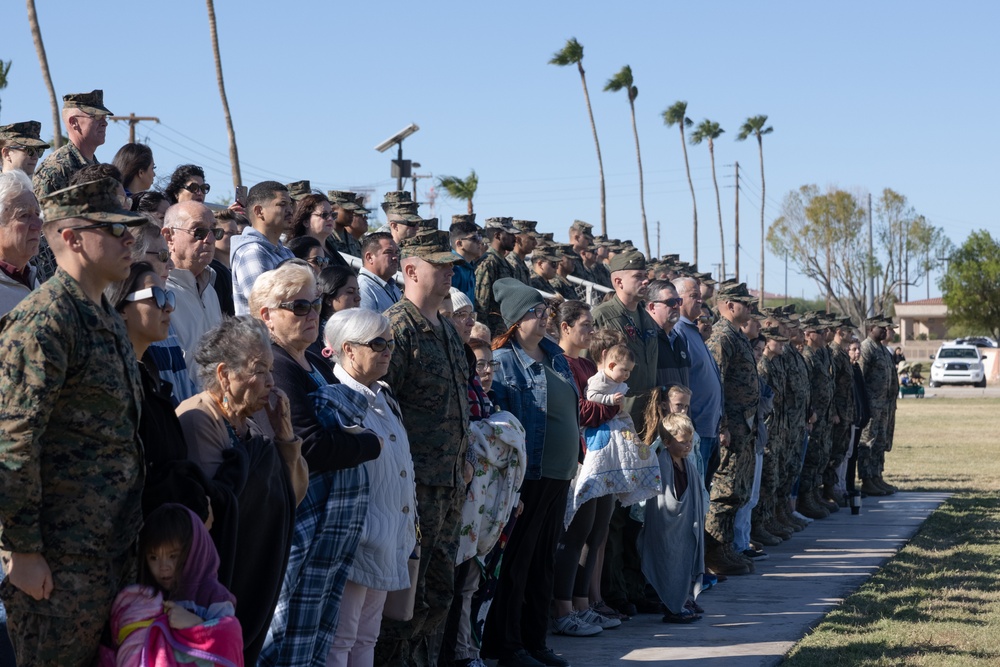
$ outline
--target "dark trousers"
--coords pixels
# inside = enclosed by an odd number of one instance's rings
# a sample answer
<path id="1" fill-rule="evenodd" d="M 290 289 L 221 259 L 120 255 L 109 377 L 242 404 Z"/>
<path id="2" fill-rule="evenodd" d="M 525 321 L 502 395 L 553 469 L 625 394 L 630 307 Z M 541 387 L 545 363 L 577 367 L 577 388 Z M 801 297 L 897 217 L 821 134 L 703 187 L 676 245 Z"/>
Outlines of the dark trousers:
<path id="1" fill-rule="evenodd" d="M 609 495 L 589 500 L 580 507 L 561 539 L 556 550 L 554 596 L 557 600 L 569 601 L 573 597 L 586 598 L 589 594 L 591 579 L 595 568 L 598 551 L 608 537 L 609 523 L 615 503 L 614 497 Z"/>
<path id="2" fill-rule="evenodd" d="M 484 656 L 504 658 L 520 649 L 537 650 L 544 649 L 549 607 L 552 596 L 555 551 L 561 533 L 569 485 L 569 480 L 542 479 L 526 480 L 520 490 L 524 509 L 515 526 L 503 556 L 497 593 L 488 613 L 482 646 Z"/>

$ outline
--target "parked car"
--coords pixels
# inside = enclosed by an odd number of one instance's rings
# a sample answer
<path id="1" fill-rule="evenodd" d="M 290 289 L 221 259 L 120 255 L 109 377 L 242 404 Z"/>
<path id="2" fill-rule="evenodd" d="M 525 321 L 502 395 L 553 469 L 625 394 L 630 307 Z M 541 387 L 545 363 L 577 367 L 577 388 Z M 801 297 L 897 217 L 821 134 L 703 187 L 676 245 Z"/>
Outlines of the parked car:
<path id="1" fill-rule="evenodd" d="M 931 366 L 930 387 L 937 387 L 943 384 L 970 384 L 980 387 L 986 387 L 986 376 L 981 354 L 976 346 L 968 344 L 949 343 L 941 346 L 936 355 L 932 355 L 933 362 Z"/>
<path id="2" fill-rule="evenodd" d="M 956 344 L 965 345 L 971 345 L 979 347 L 995 348 L 998 347 L 997 342 L 990 338 L 986 337 L 967 337 L 957 339 L 953 342 Z"/>

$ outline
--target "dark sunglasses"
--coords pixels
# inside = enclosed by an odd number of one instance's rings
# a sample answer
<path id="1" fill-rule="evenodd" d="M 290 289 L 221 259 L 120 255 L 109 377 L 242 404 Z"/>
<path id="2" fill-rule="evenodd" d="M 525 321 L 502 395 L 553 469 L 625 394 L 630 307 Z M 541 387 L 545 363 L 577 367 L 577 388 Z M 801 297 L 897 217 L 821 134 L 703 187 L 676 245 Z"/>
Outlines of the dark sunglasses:
<path id="1" fill-rule="evenodd" d="M 307 262 L 315 265 L 315 266 L 323 268 L 329 265 L 331 261 L 329 257 L 325 256 L 319 256 L 317 257 L 311 257 L 306 259 Z"/>
<path id="2" fill-rule="evenodd" d="M 211 234 L 216 241 L 221 240 L 226 232 L 221 228 L 216 228 L 212 229 L 204 228 L 187 229 L 183 228 L 172 228 L 178 231 L 182 231 L 192 235 L 197 241 L 203 241 Z"/>
<path id="3" fill-rule="evenodd" d="M 351 341 L 354 344 L 369 347 L 373 352 L 380 353 L 386 351 L 387 349 L 391 352 L 395 349 L 395 340 L 387 340 L 381 337 L 377 337 L 367 342 Z"/>
<path id="4" fill-rule="evenodd" d="M 58 234 L 66 230 L 75 230 L 73 231 L 88 230 L 105 229 L 114 237 L 119 238 L 123 236 L 125 232 L 129 227 L 133 227 L 145 224 L 146 220 L 144 219 L 132 223 L 108 222 L 79 226 L 66 227 L 57 229 Z"/>
<path id="5" fill-rule="evenodd" d="M 704 323 L 713 324 L 713 318 L 709 316 L 701 316 L 697 318 L 697 322 Z"/>
<path id="6" fill-rule="evenodd" d="M 487 362 L 482 360 L 476 362 L 475 368 L 478 373 L 483 373 L 488 371 L 492 373 L 496 372 L 500 367 L 501 363 L 498 361 L 491 361 Z"/>
<path id="7" fill-rule="evenodd" d="M 181 188 L 193 194 L 200 193 L 207 194 L 211 188 L 210 184 L 206 183 L 202 185 L 195 183 L 189 183 Z"/>
<path id="8" fill-rule="evenodd" d="M 29 157 L 37 157 L 41 156 L 44 152 L 44 148 L 29 147 L 18 145 L 9 145 L 8 148 L 13 150 L 17 150 L 25 153 Z"/>
<path id="9" fill-rule="evenodd" d="M 683 303 L 683 299 L 680 296 L 675 298 L 671 298 L 660 300 L 654 300 L 650 303 L 657 303 L 662 304 L 670 308 L 678 307 Z"/>
<path id="10" fill-rule="evenodd" d="M 150 251 L 146 251 L 146 255 L 152 255 L 156 256 L 157 260 L 162 263 L 166 263 L 170 258 L 170 252 L 168 249 L 164 249 L 156 252 Z"/>
<path id="11" fill-rule="evenodd" d="M 318 298 L 313 300 L 300 299 L 288 302 L 283 302 L 278 305 L 279 308 L 290 311 L 295 315 L 301 317 L 307 316 L 311 310 L 319 314 L 322 307 L 322 299 Z"/>
<path id="12" fill-rule="evenodd" d="M 157 286 L 156 286 L 134 292 L 126 296 L 126 301 L 133 302 L 146 299 L 153 298 L 157 307 L 163 311 L 168 307 L 172 310 L 175 306 L 175 295 L 173 291 L 165 290 Z"/>

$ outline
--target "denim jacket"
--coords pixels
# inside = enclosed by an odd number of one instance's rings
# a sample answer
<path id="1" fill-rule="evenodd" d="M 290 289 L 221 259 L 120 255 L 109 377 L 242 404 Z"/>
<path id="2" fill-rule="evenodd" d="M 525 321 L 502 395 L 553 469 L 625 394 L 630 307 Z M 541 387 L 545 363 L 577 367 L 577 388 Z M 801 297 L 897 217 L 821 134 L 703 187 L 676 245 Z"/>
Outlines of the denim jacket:
<path id="1" fill-rule="evenodd" d="M 545 436 L 547 401 L 547 389 L 543 365 L 530 357 L 513 338 L 508 345 L 494 352 L 494 360 L 500 362 L 500 367 L 495 375 L 492 389 L 499 407 L 514 414 L 522 424 L 526 432 L 526 446 L 528 463 L 525 480 L 540 480 L 542 456 Z M 559 346 L 544 337 L 540 342 L 540 347 L 550 360 L 553 370 L 563 376 L 573 388 L 579 400 L 579 392 L 567 360 Z"/>

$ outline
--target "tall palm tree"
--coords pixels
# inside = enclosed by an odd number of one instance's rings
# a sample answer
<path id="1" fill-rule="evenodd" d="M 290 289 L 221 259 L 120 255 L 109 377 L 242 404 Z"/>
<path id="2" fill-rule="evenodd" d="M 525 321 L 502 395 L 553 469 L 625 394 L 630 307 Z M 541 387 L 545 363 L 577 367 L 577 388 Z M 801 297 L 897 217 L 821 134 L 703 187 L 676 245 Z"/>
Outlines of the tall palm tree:
<path id="1" fill-rule="evenodd" d="M 473 203 L 473 199 L 478 186 L 478 177 L 473 168 L 467 178 L 463 179 L 456 176 L 443 176 L 438 178 L 438 186 L 444 189 L 448 196 L 457 199 L 465 200 L 467 203 L 467 214 L 474 214 Z"/>
<path id="2" fill-rule="evenodd" d="M 691 177 L 685 139 L 685 127 L 690 127 L 694 122 L 686 116 L 687 101 L 677 101 L 662 113 L 663 120 L 668 127 L 679 125 L 686 172 L 693 203 L 693 263 L 698 265 L 698 221 L 695 194 Z"/>
<path id="3" fill-rule="evenodd" d="M 601 152 L 585 76 L 585 72 L 582 66 L 583 52 L 583 46 L 573 37 L 568 40 L 565 46 L 550 59 L 549 64 L 560 66 L 576 65 L 580 74 L 588 113 L 596 146 L 600 180 L 600 189 L 601 225 L 602 235 L 607 236 L 606 205 L 605 182 Z"/>
<path id="4" fill-rule="evenodd" d="M 761 223 L 760 284 L 759 303 L 763 308 L 764 298 L 764 253 L 765 225 L 764 221 L 765 211 L 765 185 L 762 140 L 763 135 L 773 132 L 773 127 L 766 126 L 768 115 L 756 115 L 748 118 L 741 127 L 737 140 L 742 141 L 752 135 L 756 137 L 759 149 L 761 180 Z"/>
<path id="5" fill-rule="evenodd" d="M 10 69 L 12 65 L 12 61 L 2 62 L 4 61 L 0 60 L 0 90 L 5 89 L 8 85 L 8 76 Z"/>
<path id="6" fill-rule="evenodd" d="M 640 149 L 635 116 L 634 101 L 638 94 L 638 90 L 634 83 L 631 67 L 627 65 L 605 83 L 604 92 L 616 92 L 623 89 L 627 91 L 631 114 L 632 126 L 635 139 L 639 172 L 640 204 L 646 258 L 652 258 L 650 246 L 647 222 L 644 204 L 644 185 Z"/>
<path id="7" fill-rule="evenodd" d="M 714 142 L 724 131 L 718 123 L 705 119 L 695 129 L 690 136 L 689 140 L 692 145 L 697 145 L 707 140 L 710 155 L 713 181 L 717 205 L 720 238 L 722 279 L 726 279 L 726 270 L 724 232 L 721 209 L 721 203 L 716 175 L 714 155 Z"/>
<path id="8" fill-rule="evenodd" d="M 213 0 L 206 0 L 210 33 L 217 77 L 227 130 L 229 142 L 229 151 L 234 187 L 242 186 L 242 181 L 235 135 L 224 83 L 218 39 L 216 20 Z"/>
<path id="9" fill-rule="evenodd" d="M 53 120 L 53 136 L 52 149 L 58 149 L 62 144 L 62 140 L 60 106 L 54 89 L 49 69 L 45 50 L 37 17 L 34 0 L 27 0 L 27 9 L 29 25 L 45 83 L 49 94 Z"/>

